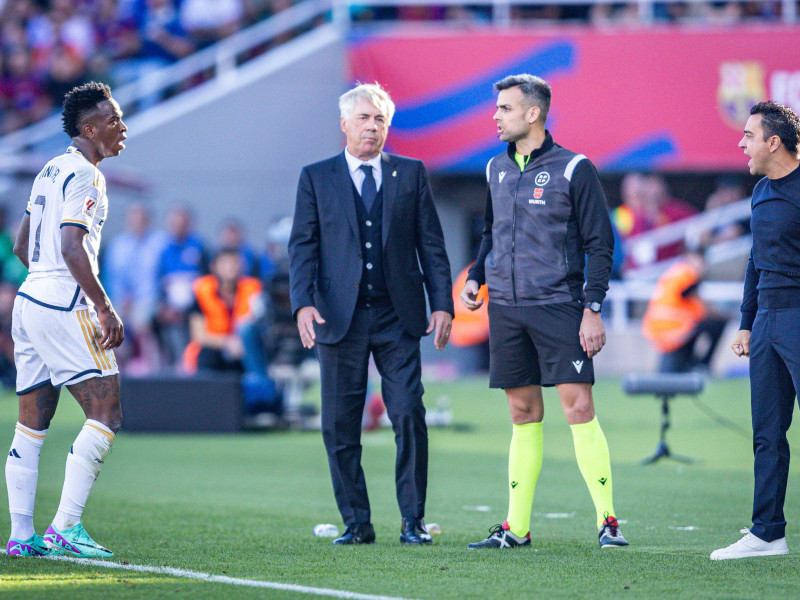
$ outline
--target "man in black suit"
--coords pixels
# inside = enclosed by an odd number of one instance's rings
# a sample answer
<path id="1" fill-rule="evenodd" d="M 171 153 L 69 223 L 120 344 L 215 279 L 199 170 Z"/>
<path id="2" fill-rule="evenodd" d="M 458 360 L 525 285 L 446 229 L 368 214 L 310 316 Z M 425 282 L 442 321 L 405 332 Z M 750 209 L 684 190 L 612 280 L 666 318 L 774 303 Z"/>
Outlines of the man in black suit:
<path id="1" fill-rule="evenodd" d="M 427 478 L 428 448 L 421 378 L 420 337 L 434 332 L 434 346 L 441 351 L 448 342 L 453 312 L 450 268 L 425 166 L 420 161 L 382 153 L 394 110 L 392 99 L 378 84 L 357 86 L 340 97 L 341 127 L 347 138 L 345 151 L 331 158 L 305 167 L 300 176 L 293 226 L 289 243 L 291 304 L 304 347 L 315 348 L 321 369 L 323 437 L 328 456 L 335 497 L 347 530 L 333 544 L 370 544 L 375 538 L 361 458 L 361 421 L 366 395 L 370 352 L 381 375 L 383 399 L 394 430 L 397 447 L 396 492 L 402 518 L 400 541 L 406 544 L 432 543 L 423 523 Z M 425 298 L 426 288 L 432 313 L 428 322 Z"/>

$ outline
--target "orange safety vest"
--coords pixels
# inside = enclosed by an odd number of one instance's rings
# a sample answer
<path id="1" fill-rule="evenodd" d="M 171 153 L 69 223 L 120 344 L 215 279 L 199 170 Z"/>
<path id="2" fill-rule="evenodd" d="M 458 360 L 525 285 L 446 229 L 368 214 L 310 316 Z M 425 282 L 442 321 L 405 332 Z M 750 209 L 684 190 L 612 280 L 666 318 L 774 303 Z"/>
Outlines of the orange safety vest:
<path id="1" fill-rule="evenodd" d="M 468 272 L 472 265 L 470 263 L 457 277 L 453 285 L 454 318 L 452 324 L 450 342 L 453 346 L 460 347 L 472 346 L 484 342 L 489 339 L 489 323 L 487 306 L 488 302 L 488 292 L 485 284 L 479 289 L 478 298 L 483 298 L 485 304 L 475 311 L 468 310 L 460 300 L 460 294 L 467 280 Z"/>
<path id="2" fill-rule="evenodd" d="M 702 300 L 695 296 L 683 297 L 682 292 L 699 282 L 699 275 L 696 269 L 687 263 L 679 262 L 668 269 L 658 280 L 654 294 L 648 304 L 642 323 L 642 333 L 662 353 L 674 351 L 683 346 L 697 326 L 707 314 L 707 309 Z"/>
<path id="3" fill-rule="evenodd" d="M 240 321 L 250 315 L 252 297 L 262 291 L 262 283 L 256 278 L 244 276 L 238 280 L 232 312 L 219 295 L 219 281 L 215 275 L 205 275 L 195 280 L 193 284 L 193 291 L 205 318 L 206 329 L 209 333 L 220 334 L 231 334 Z M 200 345 L 193 341 L 188 344 L 184 354 L 184 365 L 189 373 L 197 370 L 197 357 L 201 349 Z"/>

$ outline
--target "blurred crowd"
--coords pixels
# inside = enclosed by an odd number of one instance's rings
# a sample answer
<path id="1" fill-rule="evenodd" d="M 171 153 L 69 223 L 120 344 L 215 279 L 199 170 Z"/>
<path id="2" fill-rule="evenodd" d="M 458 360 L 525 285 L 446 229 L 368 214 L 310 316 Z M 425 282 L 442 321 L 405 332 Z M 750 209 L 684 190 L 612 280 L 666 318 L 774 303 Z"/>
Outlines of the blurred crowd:
<path id="1" fill-rule="evenodd" d="M 58 109 L 66 91 L 89 80 L 101 80 L 116 86 L 135 80 L 150 72 L 170 64 L 233 33 L 246 26 L 287 8 L 295 0 L 0 0 L 0 134 L 7 133 L 39 120 Z"/>
<path id="2" fill-rule="evenodd" d="M 287 243 L 291 221 L 283 218 L 268 229 L 262 248 L 251 247 L 246 241 L 242 223 L 234 219 L 224 221 L 212 242 L 195 232 L 191 210 L 181 206 L 173 208 L 167 218 L 165 231 L 152 227 L 149 208 L 137 203 L 127 209 L 125 229 L 106 242 L 101 257 L 101 280 L 125 326 L 125 342 L 115 353 L 121 372 L 138 376 L 163 371 L 192 374 L 198 371 L 225 371 L 242 373 L 246 401 L 252 412 L 279 411 L 281 394 L 268 375 L 271 364 L 297 365 L 307 356 L 296 333 L 289 300 Z M 13 252 L 13 223 L 4 223 L 5 211 L 0 207 L 0 378 L 0 384 L 10 388 L 15 385 L 11 317 L 16 290 L 27 274 Z"/>
<path id="3" fill-rule="evenodd" d="M 782 2 L 775 0 L 753 1 L 733 1 L 653 2 L 651 15 L 646 12 L 646 6 L 638 2 L 549 4 L 538 2 L 520 3 L 510 7 L 510 18 L 515 21 L 533 20 L 582 22 L 600 27 L 606 25 L 618 26 L 639 25 L 650 20 L 663 23 L 692 23 L 728 25 L 745 20 L 773 21 L 782 19 Z M 481 6 L 463 4 L 442 6 L 352 6 L 351 17 L 356 21 L 391 20 L 418 21 L 452 21 L 471 22 L 490 21 L 492 17 L 492 5 Z"/>
<path id="4" fill-rule="evenodd" d="M 269 322 L 291 319 L 286 286 L 288 275 L 286 248 L 288 237 L 288 221 L 276 222 L 267 232 L 265 245 L 258 250 L 246 242 L 242 224 L 233 218 L 224 222 L 211 244 L 194 230 L 191 210 L 185 207 L 174 207 L 168 216 L 166 232 L 153 228 L 150 222 L 150 211 L 143 205 L 133 205 L 128 209 L 125 230 L 108 241 L 102 258 L 101 278 L 114 305 L 126 326 L 126 343 L 116 354 L 123 370 L 141 374 L 166 369 L 193 372 L 198 369 L 243 371 L 243 343 L 241 333 L 245 326 L 261 321 L 264 336 L 271 334 Z M 213 289 L 203 285 L 213 280 Z M 213 359 L 207 357 L 212 349 Z"/>
<path id="5" fill-rule="evenodd" d="M 696 246 L 687 248 L 687 239 L 683 239 L 663 245 L 642 245 L 632 246 L 626 242 L 635 236 L 698 214 L 699 210 L 694 205 L 673 196 L 663 175 L 656 173 L 646 173 L 630 172 L 623 177 L 620 188 L 621 205 L 610 211 L 616 238 L 612 279 L 620 279 L 625 271 L 677 256 L 687 250 L 696 250 L 737 238 L 749 232 L 749 219 L 722 223 L 704 232 L 701 238 L 690 242 Z M 747 195 L 743 185 L 736 177 L 722 176 L 717 179 L 715 188 L 702 205 L 705 210 L 723 207 L 744 199 Z"/>

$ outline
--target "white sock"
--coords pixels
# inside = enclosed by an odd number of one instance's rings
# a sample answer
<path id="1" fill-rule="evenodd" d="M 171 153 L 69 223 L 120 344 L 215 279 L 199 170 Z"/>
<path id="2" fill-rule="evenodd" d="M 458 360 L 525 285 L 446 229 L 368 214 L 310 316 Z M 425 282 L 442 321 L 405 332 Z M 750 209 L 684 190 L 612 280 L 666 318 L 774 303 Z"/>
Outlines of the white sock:
<path id="1" fill-rule="evenodd" d="M 17 422 L 15 432 L 6 462 L 5 472 L 8 494 L 9 510 L 11 517 L 11 537 L 20 540 L 26 540 L 34 535 L 33 516 L 38 476 L 38 468 L 40 451 L 48 430 L 39 431 L 31 429 Z"/>
<path id="2" fill-rule="evenodd" d="M 72 446 L 66 462 L 64 485 L 60 502 L 57 513 L 52 524 L 61 531 L 68 529 L 79 523 L 89 495 L 113 441 L 115 436 L 111 430 L 103 424 L 94 420 L 87 420 Z"/>

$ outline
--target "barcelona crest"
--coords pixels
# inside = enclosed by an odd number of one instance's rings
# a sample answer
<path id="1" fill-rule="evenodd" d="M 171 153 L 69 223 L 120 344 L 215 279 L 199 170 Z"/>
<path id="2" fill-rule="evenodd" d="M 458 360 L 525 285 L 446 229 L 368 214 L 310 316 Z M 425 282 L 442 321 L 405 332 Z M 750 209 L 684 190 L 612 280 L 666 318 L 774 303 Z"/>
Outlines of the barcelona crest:
<path id="1" fill-rule="evenodd" d="M 717 95 L 718 109 L 724 121 L 739 131 L 749 116 L 751 107 L 766 99 L 765 73 L 761 63 L 754 61 L 744 61 L 742 62 L 723 62 L 720 66 L 720 77 Z"/>

